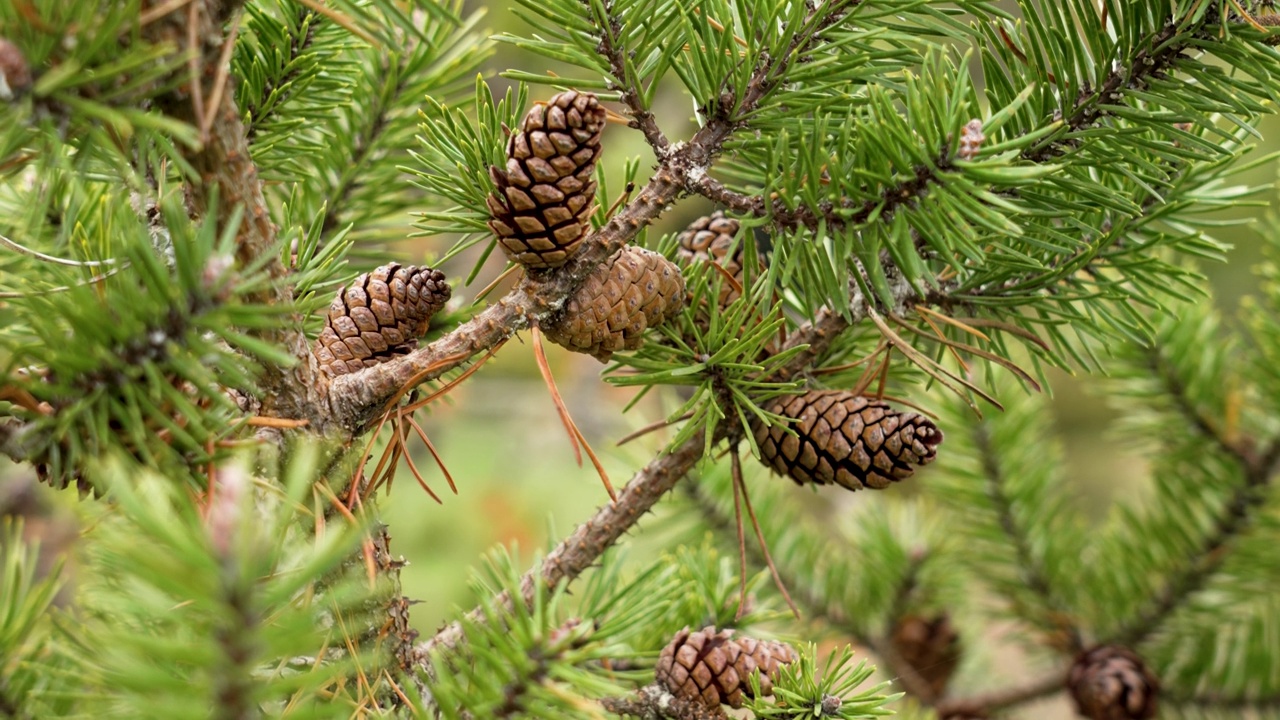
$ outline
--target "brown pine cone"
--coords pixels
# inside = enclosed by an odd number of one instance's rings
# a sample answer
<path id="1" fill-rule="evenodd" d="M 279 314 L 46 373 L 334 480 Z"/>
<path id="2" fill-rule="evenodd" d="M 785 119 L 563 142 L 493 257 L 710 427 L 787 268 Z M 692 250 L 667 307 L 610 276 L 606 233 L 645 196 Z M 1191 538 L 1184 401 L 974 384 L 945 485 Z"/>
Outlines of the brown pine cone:
<path id="1" fill-rule="evenodd" d="M 643 333 L 647 328 L 659 326 L 680 311 L 684 303 L 685 283 L 679 269 L 659 254 L 633 246 L 626 246 L 613 255 L 582 283 L 556 316 L 543 327 L 548 339 L 570 350 L 589 354 L 606 363 L 614 352 L 638 348 L 643 342 Z"/>
<path id="2" fill-rule="evenodd" d="M 1092 648 L 1080 654 L 1076 659 L 1067 679 L 1067 686 L 1076 703 L 1079 714 L 1092 720 L 1145 720 L 1156 716 L 1159 681 L 1138 655 L 1127 648 L 1115 645 L 1106 645 Z"/>
<path id="3" fill-rule="evenodd" d="M 676 253 L 677 260 L 686 265 L 698 262 L 713 262 L 719 265 L 745 289 L 748 283 L 744 275 L 743 250 L 740 244 L 730 256 L 729 251 L 740 228 L 738 219 L 726 217 L 721 210 L 693 222 L 677 236 L 678 247 Z M 737 299 L 742 294 L 727 282 L 722 284 L 719 300 L 722 307 Z M 765 262 L 760 258 L 759 267 L 763 268 Z"/>
<path id="4" fill-rule="evenodd" d="M 898 412 L 883 401 L 868 399 L 846 391 L 822 390 L 778 398 L 767 409 L 773 413 L 796 419 L 792 435 L 784 425 L 755 424 L 753 431 L 763 462 L 780 474 L 790 476 L 796 483 L 839 484 L 853 491 L 863 488 L 882 489 L 913 474 L 916 466 L 931 463 L 944 436 L 933 422 L 914 412 Z"/>
<path id="5" fill-rule="evenodd" d="M 942 697 L 959 663 L 961 652 L 959 635 L 950 622 L 948 614 L 944 612 L 931 619 L 916 615 L 905 615 L 896 622 L 890 640 L 897 653 L 921 678 L 927 682 L 934 697 Z"/>
<path id="6" fill-rule="evenodd" d="M 331 378 L 375 365 L 413 350 L 420 336 L 426 332 L 430 318 L 446 304 L 452 293 L 442 272 L 428 267 L 404 266 L 393 263 L 359 276 L 348 286 L 340 290 L 329 308 L 326 325 L 317 339 L 315 353 L 321 370 Z"/>
<path id="7" fill-rule="evenodd" d="M 527 113 L 520 128 L 508 140 L 506 169 L 490 167 L 490 175 L 497 188 L 486 201 L 492 216 L 489 224 L 507 255 L 515 262 L 530 268 L 553 268 L 564 264 L 575 251 L 589 230 L 589 219 L 596 190 L 594 175 L 606 113 L 594 94 L 567 91 L 556 95 L 545 105 L 537 105 Z"/>
<path id="8" fill-rule="evenodd" d="M 0 36 L 0 101 L 8 101 L 28 90 L 32 84 L 33 79 L 31 71 L 26 59 L 16 45 L 5 38 Z"/>
<path id="9" fill-rule="evenodd" d="M 746 637 L 734 638 L 732 629 L 717 631 L 712 625 L 692 633 L 687 627 L 679 632 L 661 653 L 655 669 L 656 680 L 678 697 L 703 703 L 706 707 L 717 708 L 724 703 L 736 708 L 741 707 L 744 696 L 750 697 L 749 675 L 759 669 L 761 693 L 766 696 L 772 694 L 772 683 L 780 666 L 796 661 L 799 657 L 790 646 L 780 642 L 758 640 Z"/>

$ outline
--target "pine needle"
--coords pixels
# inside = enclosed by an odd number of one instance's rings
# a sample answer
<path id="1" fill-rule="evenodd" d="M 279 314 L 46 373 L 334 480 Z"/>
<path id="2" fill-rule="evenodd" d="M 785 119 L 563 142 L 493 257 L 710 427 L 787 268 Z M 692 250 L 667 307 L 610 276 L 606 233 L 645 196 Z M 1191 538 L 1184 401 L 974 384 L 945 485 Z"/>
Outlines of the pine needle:
<path id="1" fill-rule="evenodd" d="M 750 501 L 749 495 L 743 478 L 739 456 L 735 451 L 731 467 L 734 483 L 741 491 L 743 503 L 746 509 L 763 556 L 776 586 L 797 620 L 801 618 L 801 613 L 786 587 L 773 560 L 756 515 Z M 742 611 L 739 607 L 739 617 Z"/>
<path id="2" fill-rule="evenodd" d="M 582 449 L 586 451 L 612 501 L 617 502 L 616 492 L 602 464 L 571 417 L 554 381 L 545 353 L 541 331 L 535 322 L 532 326 L 532 341 L 536 362 L 553 400 L 558 414 L 568 433 L 578 466 L 582 467 Z"/>

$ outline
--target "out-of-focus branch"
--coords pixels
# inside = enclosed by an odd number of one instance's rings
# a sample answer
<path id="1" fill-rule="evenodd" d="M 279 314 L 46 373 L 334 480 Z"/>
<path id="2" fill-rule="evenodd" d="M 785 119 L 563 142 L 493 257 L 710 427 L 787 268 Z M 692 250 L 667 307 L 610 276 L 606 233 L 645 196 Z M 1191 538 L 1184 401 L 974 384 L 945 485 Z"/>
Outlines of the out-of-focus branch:
<path id="1" fill-rule="evenodd" d="M 939 717 L 946 717 L 952 715 L 990 713 L 1024 704 L 1055 694 L 1064 688 L 1066 679 L 1066 671 L 1052 673 L 1026 684 L 963 697 L 944 699 L 934 706 Z"/>
<path id="2" fill-rule="evenodd" d="M 1248 529 L 1254 516 L 1263 506 L 1266 496 L 1265 490 L 1280 470 L 1280 441 L 1275 441 L 1260 449 L 1252 438 L 1231 438 L 1214 421 L 1199 409 L 1188 395 L 1186 386 L 1157 352 L 1153 351 L 1150 361 L 1152 370 L 1163 382 L 1167 391 L 1174 399 L 1178 412 L 1212 444 L 1239 465 L 1245 481 L 1233 492 L 1216 521 L 1212 531 L 1202 540 L 1199 550 L 1185 570 L 1173 578 L 1153 599 L 1145 611 L 1117 633 L 1116 642 L 1131 646 L 1140 642 L 1157 630 L 1166 619 L 1202 588 L 1222 566 L 1228 556 L 1223 549 Z"/>

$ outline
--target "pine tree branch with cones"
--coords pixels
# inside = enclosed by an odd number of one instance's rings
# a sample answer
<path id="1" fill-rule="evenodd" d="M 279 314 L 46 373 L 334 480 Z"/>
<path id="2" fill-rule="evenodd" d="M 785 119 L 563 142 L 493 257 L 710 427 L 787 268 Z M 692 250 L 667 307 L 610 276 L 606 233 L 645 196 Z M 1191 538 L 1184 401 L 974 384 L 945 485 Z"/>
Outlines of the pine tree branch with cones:
<path id="1" fill-rule="evenodd" d="M 47 618 L 54 585 L 31 582 L 23 536 L 5 527 L 0 627 L 3 711 L 16 716 L 325 713 L 330 710 L 466 717 L 723 717 L 727 705 L 761 718 L 878 717 L 889 699 L 847 648 L 827 660 L 764 637 L 811 630 L 774 612 L 778 599 L 748 576 L 748 560 L 795 587 L 810 613 L 864 644 L 918 702 L 898 706 L 907 717 L 982 717 L 1064 690 L 1082 717 L 1126 720 L 1192 707 L 1266 709 L 1275 679 L 1251 669 L 1280 616 L 1264 590 L 1275 577 L 1272 479 L 1280 462 L 1275 402 L 1280 272 L 1265 264 L 1256 301 L 1243 309 L 1249 342 L 1230 344 L 1209 304 L 1185 301 L 1206 288 L 1195 260 L 1226 257 L 1210 212 L 1259 202 L 1235 176 L 1275 93 L 1272 4 L 1247 0 L 1179 0 L 1161 8 L 1131 1 L 1063 12 L 1026 0 L 1017 22 L 988 0 L 911 4 L 882 0 L 800 3 L 517 0 L 523 30 L 497 40 L 560 64 L 546 75 L 515 69 L 504 100 L 479 78 L 490 44 L 460 1 L 393 3 L 196 0 L 131 4 L 20 1 L 0 8 L 0 231 L 31 252 L 0 254 L 0 451 L 51 485 L 104 493 L 77 575 L 76 608 L 56 628 Z M 418 439 L 459 491 L 416 413 L 453 390 L 522 330 L 533 330 L 538 362 L 576 449 L 586 442 L 555 387 L 540 338 L 605 361 L 604 381 L 641 390 L 667 418 L 647 427 L 654 452 L 619 493 L 529 569 L 501 551 L 489 558 L 472 591 L 479 604 L 423 640 L 375 494 L 405 469 L 438 501 L 409 446 Z M 1112 372 L 1099 391 L 1126 402 L 1127 437 L 1155 469 L 1149 500 L 1102 522 L 1079 513 L 1038 392 L 1054 367 Z M 677 512 L 737 532 L 739 566 L 694 551 L 668 554 L 636 570 L 615 549 L 665 497 Z M 1015 636 L 1038 646 L 1049 674 L 1027 682 L 978 668 L 992 614 L 977 598 L 1001 598 Z M 656 160 L 649 175 L 628 160 L 619 196 L 607 122 L 616 101 Z M 462 236 L 443 258 L 392 260 L 387 242 L 405 236 L 411 208 L 423 233 Z M 495 301 L 459 302 L 497 247 L 521 276 Z M 686 197 L 724 206 L 674 234 L 658 232 Z M 447 284 L 439 266 L 475 261 L 464 283 Z M 677 141 L 677 107 L 691 107 L 696 127 Z M 528 103 L 527 83 L 555 86 L 549 99 Z"/>

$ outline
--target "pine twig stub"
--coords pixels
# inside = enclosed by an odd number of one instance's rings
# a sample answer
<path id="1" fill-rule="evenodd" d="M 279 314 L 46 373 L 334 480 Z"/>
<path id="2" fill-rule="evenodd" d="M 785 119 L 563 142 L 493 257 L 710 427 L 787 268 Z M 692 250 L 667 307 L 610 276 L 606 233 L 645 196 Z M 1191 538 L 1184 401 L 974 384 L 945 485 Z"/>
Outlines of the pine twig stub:
<path id="1" fill-rule="evenodd" d="M 796 420 L 791 433 L 785 425 L 758 423 L 753 430 L 763 462 L 779 474 L 788 476 L 799 484 L 838 484 L 853 491 L 864 488 L 884 489 L 894 482 L 912 477 L 916 467 L 932 463 L 944 435 L 932 421 L 917 413 L 897 411 L 883 401 L 869 399 L 846 391 L 820 390 L 776 399 L 767 409 L 772 413 Z"/>
<path id="2" fill-rule="evenodd" d="M 685 281 L 678 268 L 659 254 L 633 246 L 626 246 L 613 255 L 572 294 L 561 310 L 543 328 L 548 339 L 568 349 L 592 355 L 606 363 L 614 352 L 637 349 L 642 344 L 645 330 L 662 324 L 679 312 L 684 303 Z"/>
<path id="3" fill-rule="evenodd" d="M 763 695 L 770 695 L 779 668 L 798 659 L 795 650 L 785 643 L 759 640 L 748 637 L 734 637 L 733 630 L 721 630 L 708 626 L 699 631 L 681 630 L 661 652 L 655 671 L 656 680 L 678 697 L 699 702 L 708 707 L 716 708 L 723 704 L 736 708 L 741 707 L 744 697 L 750 697 L 752 692 L 747 678 L 759 671 L 760 689 Z"/>
<path id="4" fill-rule="evenodd" d="M 1067 687 L 1075 702 L 1080 715 L 1091 720 L 1147 720 L 1156 717 L 1159 681 L 1137 654 L 1125 647 L 1117 645 L 1102 645 L 1084 651 L 1076 659 L 1067 678 Z"/>
<path id="5" fill-rule="evenodd" d="M 490 175 L 497 188 L 486 201 L 492 217 L 489 223 L 504 251 L 511 260 L 529 268 L 541 269 L 559 267 L 569 260 L 590 230 L 589 220 L 597 187 L 594 175 L 607 113 L 594 94 L 567 91 L 558 94 L 545 104 L 537 105 L 527 113 L 519 130 L 510 136 L 507 147 L 507 163 L 505 169 L 490 167 Z"/>
<path id="6" fill-rule="evenodd" d="M 406 354 L 416 347 L 417 339 L 426 332 L 431 317 L 445 306 L 451 295 L 451 289 L 440 271 L 428 267 L 407 266 L 391 263 L 357 277 L 351 284 L 340 290 L 329 308 L 326 323 L 316 342 L 315 353 L 321 369 L 330 378 L 376 365 L 394 357 Z"/>

